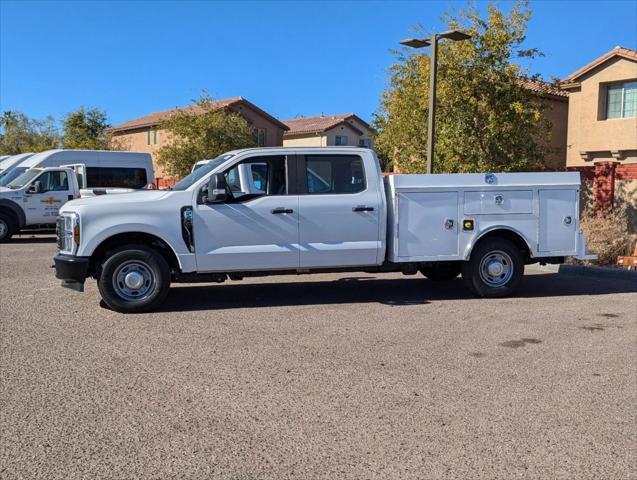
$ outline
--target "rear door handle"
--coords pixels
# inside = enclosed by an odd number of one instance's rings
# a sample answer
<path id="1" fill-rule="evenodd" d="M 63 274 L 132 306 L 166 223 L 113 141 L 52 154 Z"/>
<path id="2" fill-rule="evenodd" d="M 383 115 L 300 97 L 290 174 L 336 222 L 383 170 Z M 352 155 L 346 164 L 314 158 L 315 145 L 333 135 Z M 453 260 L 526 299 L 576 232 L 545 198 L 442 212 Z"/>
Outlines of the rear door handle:
<path id="1" fill-rule="evenodd" d="M 293 213 L 293 209 L 277 208 L 270 211 L 273 214 L 291 214 Z"/>
<path id="2" fill-rule="evenodd" d="M 369 212 L 374 211 L 374 207 L 366 206 L 357 206 L 352 208 L 353 212 Z"/>

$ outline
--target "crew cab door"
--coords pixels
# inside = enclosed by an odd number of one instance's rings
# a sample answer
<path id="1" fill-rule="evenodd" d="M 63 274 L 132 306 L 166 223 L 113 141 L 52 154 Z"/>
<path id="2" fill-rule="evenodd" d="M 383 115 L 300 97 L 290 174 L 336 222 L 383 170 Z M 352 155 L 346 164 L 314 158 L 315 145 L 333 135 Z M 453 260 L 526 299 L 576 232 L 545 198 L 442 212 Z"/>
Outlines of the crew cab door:
<path id="1" fill-rule="evenodd" d="M 77 193 L 77 181 L 72 176 L 72 170 L 63 168 L 58 169 L 45 169 L 42 174 L 35 178 L 25 189 L 24 206 L 27 224 L 31 225 L 36 224 L 50 224 L 55 223 L 55 219 L 58 215 L 59 208 L 68 201 L 73 199 Z"/>
<path id="2" fill-rule="evenodd" d="M 193 222 L 195 251 L 198 271 L 241 271 L 279 269 L 297 269 L 299 265 L 298 238 L 299 234 L 298 213 L 299 196 L 290 185 L 296 163 L 295 156 L 271 155 L 248 158 L 224 171 L 232 198 L 223 203 L 211 204 L 196 204 L 193 209 Z"/>
<path id="3" fill-rule="evenodd" d="M 333 267 L 363 265 L 375 265 L 379 262 L 378 255 L 382 245 L 380 224 L 381 202 L 379 180 L 368 181 L 363 159 L 360 155 L 344 154 L 321 154 L 302 156 L 299 162 L 299 195 L 300 261 L 301 267 Z"/>

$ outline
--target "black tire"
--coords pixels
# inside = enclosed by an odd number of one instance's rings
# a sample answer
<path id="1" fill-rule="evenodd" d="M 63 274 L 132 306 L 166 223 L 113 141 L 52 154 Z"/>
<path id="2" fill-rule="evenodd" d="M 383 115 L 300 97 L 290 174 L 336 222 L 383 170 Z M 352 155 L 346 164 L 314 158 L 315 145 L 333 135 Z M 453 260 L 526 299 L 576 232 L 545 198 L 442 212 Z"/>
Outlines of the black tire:
<path id="1" fill-rule="evenodd" d="M 9 241 L 15 233 L 17 229 L 15 223 L 11 217 L 3 213 L 0 213 L 0 243 L 5 243 Z"/>
<path id="2" fill-rule="evenodd" d="M 428 279 L 437 282 L 443 282 L 450 281 L 458 277 L 461 272 L 461 264 L 459 263 L 451 263 L 438 266 L 432 266 L 422 267 L 419 271 Z"/>
<path id="3" fill-rule="evenodd" d="M 473 250 L 469 262 L 463 262 L 462 269 L 462 277 L 468 288 L 478 296 L 492 298 L 502 297 L 510 295 L 516 290 L 524 273 L 524 260 L 522 254 L 515 244 L 508 240 L 501 238 L 496 238 L 480 242 Z M 489 267 L 491 262 L 491 270 Z"/>
<path id="4" fill-rule="evenodd" d="M 157 308 L 164 300 L 169 290 L 171 277 L 169 266 L 164 258 L 154 249 L 141 245 L 128 245 L 109 254 L 103 262 L 98 282 L 98 288 L 103 299 L 107 306 L 118 312 L 125 313 L 136 313 L 150 311 Z M 135 291 L 135 281 L 141 282 Z"/>

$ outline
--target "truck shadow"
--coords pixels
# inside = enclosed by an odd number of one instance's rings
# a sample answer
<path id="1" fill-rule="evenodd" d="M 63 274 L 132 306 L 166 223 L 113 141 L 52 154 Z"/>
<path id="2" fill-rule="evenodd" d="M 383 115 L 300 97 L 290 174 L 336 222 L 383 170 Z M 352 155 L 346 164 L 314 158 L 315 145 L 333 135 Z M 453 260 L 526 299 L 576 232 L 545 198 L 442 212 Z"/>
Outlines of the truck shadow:
<path id="1" fill-rule="evenodd" d="M 49 234 L 45 235 L 20 234 L 15 236 L 11 239 L 9 243 L 16 244 L 33 244 L 52 243 L 56 243 L 56 236 Z"/>
<path id="2" fill-rule="evenodd" d="M 265 283 L 227 283 L 219 285 L 174 285 L 160 311 L 170 312 L 242 308 L 369 303 L 374 303 L 395 307 L 404 307 L 429 304 L 436 301 L 478 299 L 465 288 L 461 279 L 440 283 L 430 281 L 418 276 L 411 277 L 390 278 L 366 276 L 348 277 L 327 281 L 314 280 L 289 282 L 283 276 L 278 283 L 271 278 Z M 610 282 L 590 277 L 550 273 L 538 275 L 526 275 L 516 298 L 523 298 L 596 295 L 637 292 L 637 286 L 622 280 Z"/>

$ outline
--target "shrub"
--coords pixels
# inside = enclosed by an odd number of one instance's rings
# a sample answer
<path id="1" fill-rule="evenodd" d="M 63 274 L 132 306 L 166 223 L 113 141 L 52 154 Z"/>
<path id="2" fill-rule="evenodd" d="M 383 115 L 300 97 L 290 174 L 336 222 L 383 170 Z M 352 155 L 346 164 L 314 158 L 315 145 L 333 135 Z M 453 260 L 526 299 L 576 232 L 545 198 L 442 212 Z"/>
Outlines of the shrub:
<path id="1" fill-rule="evenodd" d="M 626 209 L 618 206 L 612 211 L 597 214 L 592 209 L 588 208 L 584 211 L 580 222 L 581 228 L 586 237 L 588 248 L 591 252 L 596 254 L 598 258 L 594 263 L 600 265 L 615 265 L 618 256 L 630 254 L 632 245 L 635 240 L 634 235 L 631 234 L 628 227 L 628 219 Z"/>

